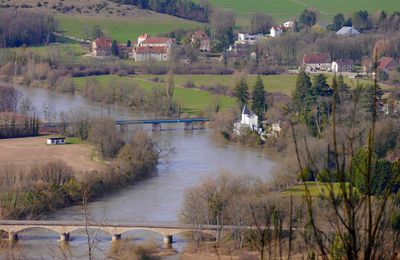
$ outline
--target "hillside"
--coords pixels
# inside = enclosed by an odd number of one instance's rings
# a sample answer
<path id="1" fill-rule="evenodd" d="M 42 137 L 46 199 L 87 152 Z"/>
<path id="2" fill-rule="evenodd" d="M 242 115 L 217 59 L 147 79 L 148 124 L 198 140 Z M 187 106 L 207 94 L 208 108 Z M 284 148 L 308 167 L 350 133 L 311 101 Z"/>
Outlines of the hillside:
<path id="1" fill-rule="evenodd" d="M 69 36 L 81 38 L 87 38 L 87 34 L 95 25 L 99 25 L 104 34 L 124 43 L 128 40 L 135 40 L 141 34 L 145 32 L 154 35 L 180 29 L 198 28 L 203 26 L 203 24 L 196 22 L 179 18 L 172 16 L 146 10 L 142 10 L 131 5 L 124 5 L 116 4 L 110 1 L 104 0 L 79 1 L 77 0 L 64 0 L 60 1 L 56 0 L 43 1 L 39 0 L 28 0 L 23 2 L 16 0 L 10 0 L 0 3 L 0 8 L 16 8 L 38 12 L 51 14 L 55 16 L 58 22 L 59 31 Z"/>
<path id="2" fill-rule="evenodd" d="M 318 10 L 322 19 L 330 21 L 335 14 L 339 12 L 346 14 L 362 9 L 373 13 L 379 10 L 385 10 L 390 12 L 396 10 L 400 10 L 400 1 L 396 0 L 338 0 L 334 1 L 322 0 L 248 0 L 244 1 L 240 0 L 209 0 L 213 5 L 224 8 L 233 10 L 236 12 L 239 19 L 239 23 L 243 23 L 246 18 L 253 12 L 263 12 L 268 13 L 273 16 L 276 20 L 281 22 L 294 17 L 298 17 L 303 10 L 307 8 L 312 8 Z"/>

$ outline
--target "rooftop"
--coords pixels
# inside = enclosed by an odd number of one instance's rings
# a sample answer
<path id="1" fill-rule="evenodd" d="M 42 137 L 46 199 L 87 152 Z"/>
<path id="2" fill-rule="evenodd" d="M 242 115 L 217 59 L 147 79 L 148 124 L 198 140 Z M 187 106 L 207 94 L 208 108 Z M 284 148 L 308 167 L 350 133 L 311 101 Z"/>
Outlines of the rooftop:
<path id="1" fill-rule="evenodd" d="M 359 31 L 352 27 L 349 27 L 345 26 L 340 29 L 340 30 L 335 33 L 338 35 L 359 35 L 360 33 Z"/>
<path id="2" fill-rule="evenodd" d="M 325 63 L 329 63 L 331 62 L 329 53 L 317 53 L 315 54 L 305 54 L 303 58 L 303 64 L 310 64 Z"/>

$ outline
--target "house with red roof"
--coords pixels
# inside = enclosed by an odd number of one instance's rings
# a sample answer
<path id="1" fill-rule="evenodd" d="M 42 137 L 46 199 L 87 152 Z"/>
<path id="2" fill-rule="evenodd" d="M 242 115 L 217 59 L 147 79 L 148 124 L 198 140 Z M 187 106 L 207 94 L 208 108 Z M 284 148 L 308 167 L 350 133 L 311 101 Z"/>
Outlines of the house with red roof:
<path id="1" fill-rule="evenodd" d="M 380 70 L 388 74 L 392 71 L 393 71 L 397 70 L 400 66 L 400 63 L 396 60 L 394 58 L 388 57 L 381 57 L 378 62 L 378 70 Z"/>
<path id="2" fill-rule="evenodd" d="M 270 36 L 272 37 L 276 37 L 282 34 L 284 29 L 284 27 L 282 26 L 277 25 L 273 26 L 270 30 Z"/>
<path id="3" fill-rule="evenodd" d="M 305 70 L 310 72 L 313 71 L 330 71 L 332 66 L 330 55 L 329 53 L 315 53 L 313 54 L 305 54 L 303 58 L 303 62 L 302 65 L 305 69 Z"/>
<path id="4" fill-rule="evenodd" d="M 133 48 L 131 57 L 136 61 L 156 60 L 159 61 L 166 61 L 170 59 L 171 53 L 172 45 L 175 44 L 175 40 L 171 38 L 165 37 L 153 37 L 146 33 L 139 36 L 137 43 L 135 43 Z"/>
<path id="5" fill-rule="evenodd" d="M 198 30 L 192 34 L 191 41 L 192 44 L 198 46 L 198 49 L 201 51 L 206 52 L 210 52 L 210 39 L 208 35 L 203 31 L 202 30 Z"/>
<path id="6" fill-rule="evenodd" d="M 112 39 L 108 37 L 99 37 L 93 41 L 91 46 L 90 53 L 91 55 L 96 57 L 111 56 L 112 54 L 112 46 L 111 48 L 112 43 Z"/>

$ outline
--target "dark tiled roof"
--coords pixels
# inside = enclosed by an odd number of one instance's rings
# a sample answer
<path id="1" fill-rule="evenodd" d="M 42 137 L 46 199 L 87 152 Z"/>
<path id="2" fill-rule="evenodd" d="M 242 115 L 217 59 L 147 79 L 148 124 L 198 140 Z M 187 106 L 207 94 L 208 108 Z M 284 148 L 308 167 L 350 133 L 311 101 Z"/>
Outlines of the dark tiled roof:
<path id="1" fill-rule="evenodd" d="M 339 65 L 341 66 L 345 66 L 348 65 L 346 66 L 352 65 L 354 64 L 353 60 L 349 59 L 337 59 L 333 61 L 335 62 Z"/>
<path id="2" fill-rule="evenodd" d="M 379 64 L 378 69 L 385 70 L 385 69 L 389 70 L 393 70 L 397 69 L 400 65 L 396 60 L 390 57 L 383 57 L 379 60 Z"/>
<path id="3" fill-rule="evenodd" d="M 304 55 L 303 59 L 303 63 L 305 64 L 309 64 L 326 63 L 330 63 L 330 57 L 329 53 L 319 53 L 317 54 L 308 54 Z"/>

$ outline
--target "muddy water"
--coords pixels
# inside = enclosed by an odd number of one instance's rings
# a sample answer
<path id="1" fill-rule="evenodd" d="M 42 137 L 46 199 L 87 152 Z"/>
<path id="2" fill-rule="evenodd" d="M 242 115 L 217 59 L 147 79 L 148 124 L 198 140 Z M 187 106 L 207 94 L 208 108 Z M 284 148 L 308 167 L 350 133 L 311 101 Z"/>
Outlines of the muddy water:
<path id="1" fill-rule="evenodd" d="M 105 196 L 89 204 L 89 210 L 92 220 L 112 222 L 143 223 L 178 223 L 185 191 L 199 183 L 203 179 L 222 171 L 228 171 L 234 175 L 248 175 L 264 179 L 268 179 L 271 175 L 274 164 L 267 155 L 261 151 L 234 145 L 223 145 L 215 143 L 212 139 L 209 130 L 185 131 L 178 126 L 171 126 L 171 130 L 159 132 L 150 132 L 154 137 L 168 142 L 175 148 L 175 152 L 168 161 L 161 161 L 157 172 L 153 177 Z M 28 89 L 22 88 L 23 95 L 30 98 L 38 114 L 43 117 L 43 112 L 46 107 L 55 114 L 77 108 L 99 115 L 101 114 L 113 116 L 117 119 L 142 118 L 146 115 L 132 112 L 128 109 L 117 106 L 109 107 L 92 102 L 80 97 L 50 92 L 44 89 Z M 34 257 L 52 258 L 52 256 L 60 256 L 60 250 L 56 232 L 39 230 L 24 232 L 22 242 L 25 246 L 25 252 Z M 72 240 L 66 250 L 76 258 L 85 259 L 86 248 L 85 239 L 82 232 L 71 233 Z M 76 206 L 60 210 L 49 216 L 48 219 L 55 220 L 82 220 L 82 207 Z M 147 232 L 133 232 L 122 235 L 138 242 L 150 239 L 158 243 L 162 241 L 162 236 Z M 109 235 L 100 233 L 96 253 L 100 257 L 105 255 L 112 249 Z M 184 238 L 176 237 L 173 247 L 180 251 L 185 244 Z"/>

